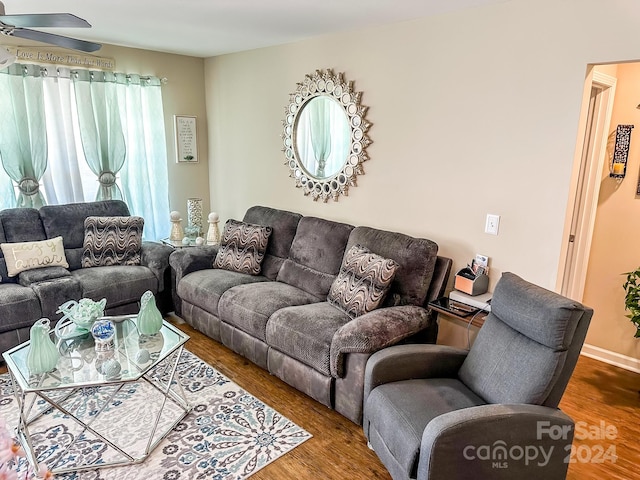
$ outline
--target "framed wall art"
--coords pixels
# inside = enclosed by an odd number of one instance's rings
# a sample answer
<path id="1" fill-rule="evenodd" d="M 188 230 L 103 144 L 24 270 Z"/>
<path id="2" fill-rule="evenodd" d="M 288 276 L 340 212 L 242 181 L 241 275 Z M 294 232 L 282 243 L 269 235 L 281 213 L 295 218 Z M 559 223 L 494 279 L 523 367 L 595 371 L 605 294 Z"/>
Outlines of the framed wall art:
<path id="1" fill-rule="evenodd" d="M 197 119 L 195 116 L 183 115 L 174 115 L 174 124 L 176 148 L 176 159 L 177 163 L 198 163 L 199 159 L 198 156 L 197 133 Z"/>

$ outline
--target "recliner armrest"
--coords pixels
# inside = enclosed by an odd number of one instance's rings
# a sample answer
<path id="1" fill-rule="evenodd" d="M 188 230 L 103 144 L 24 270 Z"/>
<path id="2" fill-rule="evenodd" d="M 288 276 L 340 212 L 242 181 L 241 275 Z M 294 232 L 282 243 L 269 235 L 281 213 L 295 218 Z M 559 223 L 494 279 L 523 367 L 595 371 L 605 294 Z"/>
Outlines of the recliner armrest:
<path id="1" fill-rule="evenodd" d="M 343 361 L 342 356 L 347 353 L 372 353 L 389 346 L 393 345 L 427 327 L 432 319 L 428 310 L 417 306 L 407 305 L 376 309 L 350 321 L 337 330 L 332 339 L 330 350 L 330 367 L 332 376 L 339 379 L 343 374 Z"/>
<path id="2" fill-rule="evenodd" d="M 429 344 L 407 344 L 405 345 L 398 345 L 383 349 L 373 354 L 367 362 L 365 373 L 364 398 L 365 403 L 370 392 L 377 386 L 392 382 L 417 378 L 455 378 L 469 351 L 448 346 Z"/>
<path id="3" fill-rule="evenodd" d="M 167 245 L 158 242 L 144 241 L 141 247 L 141 265 L 150 269 L 156 277 L 158 281 L 158 290 L 163 291 L 165 287 L 164 282 L 164 274 L 169 265 L 169 257 L 173 251 L 173 248 Z"/>
<path id="4" fill-rule="evenodd" d="M 427 424 L 422 436 L 417 478 L 428 478 L 432 480 L 456 478 L 529 479 L 565 479 L 574 431 L 574 421 L 560 410 L 542 406 L 523 404 L 491 404 L 451 411 L 436 417 Z"/>
<path id="5" fill-rule="evenodd" d="M 213 268 L 213 261 L 217 254 L 219 247 L 217 244 L 212 246 L 202 246 L 177 249 L 170 255 L 169 262 L 175 274 L 176 286 L 184 276 L 195 271 L 211 268 Z"/>

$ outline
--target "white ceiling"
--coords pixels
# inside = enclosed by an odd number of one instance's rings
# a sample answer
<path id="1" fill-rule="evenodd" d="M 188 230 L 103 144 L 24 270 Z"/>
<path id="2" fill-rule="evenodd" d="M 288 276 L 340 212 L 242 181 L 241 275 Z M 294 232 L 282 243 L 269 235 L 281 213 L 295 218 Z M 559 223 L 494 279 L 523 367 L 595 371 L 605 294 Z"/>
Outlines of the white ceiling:
<path id="1" fill-rule="evenodd" d="M 490 4 L 504 2 L 509 0 L 81 0 L 4 0 L 6 14 L 69 12 L 87 20 L 94 27 L 90 29 L 48 29 L 49 32 L 97 42 L 202 57 L 206 57 L 293 42 L 317 36 L 407 20 Z"/>
<path id="2" fill-rule="evenodd" d="M 293 42 L 316 36 L 413 19 L 488 4 L 505 2 L 509 0 L 81 0 L 3 0 L 7 15 L 23 13 L 45 13 L 70 12 L 86 20 L 94 27 L 90 29 L 49 29 L 45 31 L 97 42 L 202 57 L 212 56 Z"/>

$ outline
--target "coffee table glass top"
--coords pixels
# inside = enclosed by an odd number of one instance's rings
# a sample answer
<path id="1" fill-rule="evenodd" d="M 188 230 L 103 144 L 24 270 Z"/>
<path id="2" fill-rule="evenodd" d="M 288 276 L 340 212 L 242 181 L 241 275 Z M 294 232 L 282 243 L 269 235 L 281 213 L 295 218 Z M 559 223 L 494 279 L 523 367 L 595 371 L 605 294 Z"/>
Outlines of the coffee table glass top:
<path id="1" fill-rule="evenodd" d="M 161 329 L 155 336 L 144 336 L 138 333 L 135 315 L 122 317 L 103 317 L 112 319 L 116 329 L 113 348 L 106 351 L 101 351 L 95 348 L 94 339 L 90 333 L 72 332 L 75 327 L 72 323 L 62 330 L 64 339 L 57 339 L 53 333 L 52 338 L 58 347 L 61 354 L 56 370 L 42 375 L 30 375 L 27 365 L 27 358 L 31 343 L 26 342 L 4 353 L 3 356 L 23 391 L 49 390 L 91 386 L 135 381 L 185 343 L 190 338 L 165 320 Z"/>

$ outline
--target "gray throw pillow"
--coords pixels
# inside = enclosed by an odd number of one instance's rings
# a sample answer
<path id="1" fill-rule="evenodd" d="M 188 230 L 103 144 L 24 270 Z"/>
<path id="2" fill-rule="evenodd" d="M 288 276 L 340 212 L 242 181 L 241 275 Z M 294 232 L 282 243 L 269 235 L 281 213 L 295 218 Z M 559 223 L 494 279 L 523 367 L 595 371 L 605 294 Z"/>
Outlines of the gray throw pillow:
<path id="1" fill-rule="evenodd" d="M 90 216 L 85 219 L 84 225 L 85 231 L 81 264 L 83 268 L 100 266 L 121 265 L 141 265 L 141 258 L 142 235 L 144 224 L 144 218 L 137 216 L 118 216 L 104 217 Z"/>
<path id="2" fill-rule="evenodd" d="M 328 302 L 345 312 L 352 318 L 365 314 L 379 307 L 389 290 L 399 264 L 393 260 L 384 258 L 359 245 L 354 245 L 349 249 L 344 258 L 338 275 L 332 285 L 327 298 Z"/>
<path id="3" fill-rule="evenodd" d="M 219 268 L 257 276 L 261 270 L 261 265 L 268 246 L 268 241 L 272 231 L 272 227 L 252 224 L 229 219 L 225 224 L 221 242 L 220 248 L 213 263 L 214 268 Z"/>

